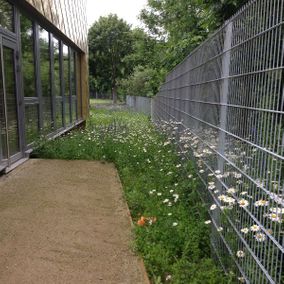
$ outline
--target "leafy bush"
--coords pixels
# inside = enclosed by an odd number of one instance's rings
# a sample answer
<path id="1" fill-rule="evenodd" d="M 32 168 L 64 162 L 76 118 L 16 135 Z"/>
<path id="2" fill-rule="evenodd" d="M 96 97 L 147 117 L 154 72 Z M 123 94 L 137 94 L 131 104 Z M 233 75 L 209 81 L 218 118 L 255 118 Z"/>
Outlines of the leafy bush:
<path id="1" fill-rule="evenodd" d="M 139 66 L 135 68 L 133 73 L 126 79 L 121 80 L 119 84 L 120 88 L 119 89 L 119 93 L 125 95 L 137 96 L 152 97 L 156 94 L 157 94 L 162 78 L 161 73 L 156 70 L 155 70 L 150 67 L 145 67 Z"/>

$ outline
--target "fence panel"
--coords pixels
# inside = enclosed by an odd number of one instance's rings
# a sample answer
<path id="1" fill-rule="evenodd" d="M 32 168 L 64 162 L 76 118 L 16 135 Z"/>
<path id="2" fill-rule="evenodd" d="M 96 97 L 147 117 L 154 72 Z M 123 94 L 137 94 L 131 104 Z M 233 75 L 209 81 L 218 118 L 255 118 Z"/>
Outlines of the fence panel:
<path id="1" fill-rule="evenodd" d="M 126 99 L 126 104 L 131 108 L 138 112 L 139 112 L 143 113 L 147 115 L 151 115 L 151 109 L 152 99 L 147 97 L 135 96 L 127 96 Z"/>
<path id="2" fill-rule="evenodd" d="M 284 239 L 283 217 L 284 213 L 284 122 L 284 0 L 257 0 L 250 2 L 244 7 L 221 28 L 193 52 L 168 75 L 153 103 L 153 120 L 159 125 L 163 124 L 178 127 L 181 152 L 196 161 L 199 173 L 204 185 L 201 195 L 208 205 L 216 204 L 217 208 L 209 211 L 212 222 L 211 242 L 214 254 L 227 272 L 233 271 L 241 283 L 284 283 L 283 269 Z"/>

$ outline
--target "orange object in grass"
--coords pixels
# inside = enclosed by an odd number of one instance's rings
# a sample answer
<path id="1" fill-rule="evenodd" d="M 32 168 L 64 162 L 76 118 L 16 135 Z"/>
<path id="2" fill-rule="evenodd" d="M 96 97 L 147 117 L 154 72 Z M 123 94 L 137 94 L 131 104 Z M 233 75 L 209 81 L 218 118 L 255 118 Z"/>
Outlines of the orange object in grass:
<path id="1" fill-rule="evenodd" d="M 142 217 L 137 221 L 137 225 L 140 226 L 144 226 L 146 223 L 146 218 L 144 216 L 140 216 Z"/>

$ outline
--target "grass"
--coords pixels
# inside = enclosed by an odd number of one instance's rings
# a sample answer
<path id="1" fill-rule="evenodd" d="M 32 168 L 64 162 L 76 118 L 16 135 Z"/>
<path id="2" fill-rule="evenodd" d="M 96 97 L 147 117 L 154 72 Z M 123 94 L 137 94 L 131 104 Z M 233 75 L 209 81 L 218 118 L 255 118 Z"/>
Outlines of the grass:
<path id="1" fill-rule="evenodd" d="M 106 99 L 90 99 L 90 104 L 93 105 L 99 105 L 104 104 L 102 105 L 111 104 L 114 102 L 112 100 Z"/>
<path id="2" fill-rule="evenodd" d="M 135 224 L 135 241 L 134 248 L 143 258 L 152 283 L 203 283 L 233 283 L 220 270 L 211 258 L 209 235 L 209 227 L 204 223 L 208 217 L 206 207 L 200 200 L 197 193 L 199 185 L 193 165 L 189 162 L 181 164 L 174 145 L 164 136 L 157 132 L 146 116 L 125 112 L 113 112 L 102 110 L 97 110 L 92 113 L 85 130 L 78 130 L 58 139 L 51 141 L 39 141 L 36 155 L 43 158 L 101 160 L 105 160 L 116 164 L 123 186 L 125 195 Z"/>

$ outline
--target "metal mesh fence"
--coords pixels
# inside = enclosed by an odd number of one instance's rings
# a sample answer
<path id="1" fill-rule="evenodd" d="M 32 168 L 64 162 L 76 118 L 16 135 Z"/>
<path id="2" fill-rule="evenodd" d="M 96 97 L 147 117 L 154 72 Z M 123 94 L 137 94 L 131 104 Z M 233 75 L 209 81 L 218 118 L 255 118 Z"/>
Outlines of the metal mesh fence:
<path id="1" fill-rule="evenodd" d="M 210 205 L 215 204 L 209 211 L 212 223 L 211 241 L 214 254 L 227 272 L 232 271 L 241 283 L 284 283 L 283 269 L 284 237 L 283 219 L 284 215 L 284 72 L 284 0 L 259 0 L 250 2 L 244 7 L 221 28 L 191 54 L 168 75 L 153 103 L 153 120 L 158 124 L 173 128 L 176 132 L 182 154 L 197 162 L 199 174 L 204 184 L 204 190 L 200 192 L 204 200 Z"/>
<path id="2" fill-rule="evenodd" d="M 143 113 L 147 115 L 151 115 L 151 111 L 152 99 L 148 97 L 135 96 L 131 96 L 127 95 L 126 99 L 126 103 L 129 107 L 138 112 Z"/>

